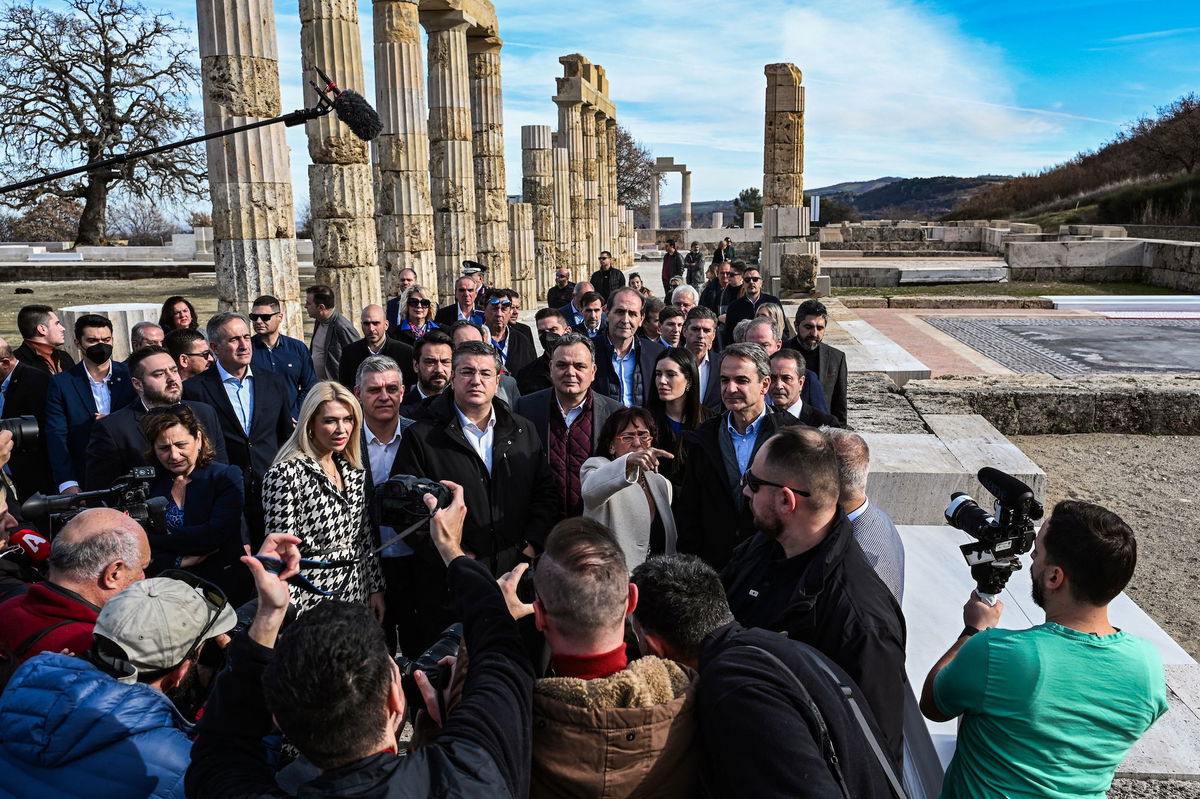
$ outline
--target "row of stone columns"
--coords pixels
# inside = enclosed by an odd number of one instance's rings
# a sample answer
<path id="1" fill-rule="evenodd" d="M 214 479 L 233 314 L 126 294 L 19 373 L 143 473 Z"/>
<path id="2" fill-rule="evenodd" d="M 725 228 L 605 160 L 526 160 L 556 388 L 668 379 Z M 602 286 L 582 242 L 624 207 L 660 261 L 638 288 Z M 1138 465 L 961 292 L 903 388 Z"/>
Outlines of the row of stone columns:
<path id="1" fill-rule="evenodd" d="M 510 267 L 507 198 L 504 155 L 500 43 L 497 38 L 472 37 L 468 40 L 470 95 L 472 127 L 471 135 L 476 194 L 477 260 L 489 267 L 489 284 L 509 287 L 514 276 Z"/>

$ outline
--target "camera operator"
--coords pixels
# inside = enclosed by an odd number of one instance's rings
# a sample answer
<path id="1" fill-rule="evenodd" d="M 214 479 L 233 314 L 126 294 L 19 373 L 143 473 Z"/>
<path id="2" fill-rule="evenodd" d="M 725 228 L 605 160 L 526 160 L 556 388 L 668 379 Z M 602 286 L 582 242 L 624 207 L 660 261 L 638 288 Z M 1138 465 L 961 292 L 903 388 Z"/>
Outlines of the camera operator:
<path id="1" fill-rule="evenodd" d="M 21 661 L 39 652 L 69 650 L 76 653 L 87 651 L 91 644 L 93 627 L 98 614 L 107 601 L 129 585 L 142 579 L 150 561 L 150 549 L 145 532 L 135 520 L 115 509 L 97 508 L 82 511 L 63 527 L 52 543 L 47 581 L 30 586 L 27 592 L 0 604 L 0 649 L 11 652 Z"/>
<path id="2" fill-rule="evenodd" d="M 1039 530 L 1031 557 L 1032 596 L 1045 611 L 1046 623 L 1024 630 L 997 630 L 1004 603 L 988 606 L 974 591 L 964 607 L 965 630 L 926 676 L 920 710 L 932 721 L 947 721 L 961 715 L 955 755 L 946 773 L 942 796 L 1043 796 L 1104 797 L 1126 752 L 1167 708 L 1165 679 L 1160 657 L 1153 645 L 1111 626 L 1107 607 L 1129 582 L 1136 564 L 1136 541 L 1132 530 L 1115 514 L 1089 502 L 1061 501 Z"/>
<path id="3" fill-rule="evenodd" d="M 430 538 L 445 563 L 471 660 L 459 702 L 442 721 L 437 696 L 423 674 L 415 676 L 432 716 L 443 723 L 437 741 L 397 758 L 397 734 L 407 710 L 399 670 L 389 655 L 382 630 L 366 606 L 329 600 L 301 615 L 276 642 L 290 597 L 286 579 L 297 572 L 299 538 L 277 534 L 269 536 L 261 553 L 284 561 L 281 574 L 267 573 L 255 558 L 243 558 L 255 577 L 259 598 L 258 612 L 247 633 L 235 637 L 230 646 L 231 667 L 220 675 L 200 726 L 187 779 L 188 797 L 281 795 L 261 742 L 275 719 L 285 736 L 323 773 L 303 788 L 305 797 L 432 795 L 525 797 L 529 792 L 533 673 L 501 591 L 486 568 L 463 554 L 461 539 L 466 510 L 461 486 L 447 482 L 453 502 L 432 516 Z M 426 507 L 437 508 L 433 496 L 425 495 Z"/>
<path id="4" fill-rule="evenodd" d="M 11 546 L 10 534 L 19 527 L 19 523 L 8 510 L 8 488 L 0 482 L 0 551 L 0 603 L 21 591 L 29 584 L 39 582 L 42 578 L 40 573 L 26 555 L 17 548 Z M 6 431 L 0 434 L 0 448 L 5 435 L 12 436 Z"/>
<path id="5" fill-rule="evenodd" d="M 45 429 L 46 413 L 46 396 L 51 378 L 47 372 L 19 361 L 8 342 L 0 337 L 0 419 L 15 419 L 29 415 L 37 420 L 39 431 Z M 26 441 L 13 452 L 10 470 L 20 499 L 24 499 L 39 491 L 50 494 L 55 492 L 44 440 L 39 437 L 36 441 Z"/>

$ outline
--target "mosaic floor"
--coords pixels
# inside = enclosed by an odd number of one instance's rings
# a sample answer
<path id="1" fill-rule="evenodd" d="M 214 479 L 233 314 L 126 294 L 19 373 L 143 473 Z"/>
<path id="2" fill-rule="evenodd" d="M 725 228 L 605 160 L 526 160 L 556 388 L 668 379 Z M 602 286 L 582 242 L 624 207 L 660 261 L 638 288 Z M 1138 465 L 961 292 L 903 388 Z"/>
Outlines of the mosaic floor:
<path id="1" fill-rule="evenodd" d="M 1200 320 L 1127 319 L 954 318 L 928 317 L 924 321 L 1017 373 L 1077 374 L 1200 372 Z"/>

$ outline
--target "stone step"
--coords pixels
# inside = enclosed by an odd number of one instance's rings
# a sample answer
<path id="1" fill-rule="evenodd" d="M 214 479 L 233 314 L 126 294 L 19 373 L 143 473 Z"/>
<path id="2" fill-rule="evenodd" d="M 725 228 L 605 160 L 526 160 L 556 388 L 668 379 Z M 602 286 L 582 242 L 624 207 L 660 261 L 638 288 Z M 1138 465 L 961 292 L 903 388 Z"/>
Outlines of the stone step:
<path id="1" fill-rule="evenodd" d="M 931 376 L 930 368 L 868 323 L 860 320 L 845 320 L 838 323 L 842 330 L 850 335 L 855 343 L 829 342 L 845 353 L 848 372 L 882 372 L 891 377 L 899 387 L 911 379 L 925 379 Z"/>

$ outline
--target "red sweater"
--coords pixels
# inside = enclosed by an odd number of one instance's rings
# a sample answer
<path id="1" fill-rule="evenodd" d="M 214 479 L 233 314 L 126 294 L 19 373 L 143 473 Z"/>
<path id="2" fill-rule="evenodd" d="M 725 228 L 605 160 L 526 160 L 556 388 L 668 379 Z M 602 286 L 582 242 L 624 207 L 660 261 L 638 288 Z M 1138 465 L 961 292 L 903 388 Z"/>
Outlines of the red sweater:
<path id="1" fill-rule="evenodd" d="M 91 648 L 93 628 L 100 609 L 73 592 L 50 583 L 38 583 L 30 586 L 26 593 L 12 598 L 0 604 L 0 647 L 13 653 L 39 631 L 55 627 L 38 639 L 20 657 L 21 662 L 43 651 L 59 652 L 64 648 L 79 656 Z"/>

